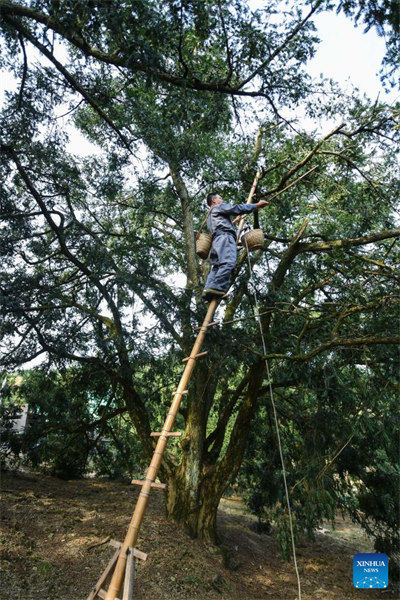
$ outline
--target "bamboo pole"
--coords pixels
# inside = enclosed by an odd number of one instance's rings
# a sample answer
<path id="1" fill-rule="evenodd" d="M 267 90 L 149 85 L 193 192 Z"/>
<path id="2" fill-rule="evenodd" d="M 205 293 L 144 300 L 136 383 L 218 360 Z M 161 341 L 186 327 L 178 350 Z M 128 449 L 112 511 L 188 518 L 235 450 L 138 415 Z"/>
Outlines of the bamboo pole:
<path id="1" fill-rule="evenodd" d="M 261 171 L 259 170 L 256 174 L 254 180 L 247 198 L 246 203 L 252 203 L 252 200 L 257 187 L 258 182 L 261 177 Z M 243 225 L 247 215 L 242 215 L 239 219 L 239 221 L 237 233 L 237 241 L 239 241 L 240 234 L 243 227 Z"/>
<path id="2" fill-rule="evenodd" d="M 163 434 L 171 431 L 178 413 L 182 397 L 186 389 L 196 363 L 196 357 L 200 352 L 207 330 L 208 326 L 212 321 L 215 312 L 220 300 L 214 299 L 210 301 L 208 309 L 202 325 L 196 339 L 177 388 L 174 394 L 170 409 L 163 426 L 162 433 L 159 438 L 141 490 L 138 498 L 130 524 L 118 558 L 110 584 L 106 595 L 105 600 L 115 600 L 121 589 L 126 568 L 127 560 L 129 549 L 135 547 L 139 532 L 151 491 L 151 484 L 154 482 L 161 464 L 163 454 L 168 440 L 168 436 Z"/>

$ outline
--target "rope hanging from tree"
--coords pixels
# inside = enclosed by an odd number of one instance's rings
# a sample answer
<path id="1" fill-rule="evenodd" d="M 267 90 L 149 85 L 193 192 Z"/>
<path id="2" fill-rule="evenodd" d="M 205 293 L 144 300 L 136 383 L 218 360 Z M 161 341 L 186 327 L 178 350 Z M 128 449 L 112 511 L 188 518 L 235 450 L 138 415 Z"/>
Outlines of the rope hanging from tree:
<path id="1" fill-rule="evenodd" d="M 271 403 L 273 409 L 274 419 L 280 458 L 282 469 L 283 478 L 287 508 L 288 512 L 289 524 L 292 545 L 293 559 L 298 585 L 298 600 L 301 600 L 301 582 L 297 563 L 296 550 L 294 538 L 294 534 L 293 523 L 290 500 L 287 482 L 285 464 L 280 435 L 279 426 L 270 373 L 269 364 L 267 358 L 264 358 L 265 362 L 267 376 Z M 254 317 L 258 322 L 263 349 L 264 357 L 266 356 L 267 352 L 265 338 L 261 321 L 258 301 L 249 252 L 247 250 L 247 255 L 250 279 L 255 303 L 255 308 Z M 246 244 L 246 239 L 244 239 L 244 243 Z"/>

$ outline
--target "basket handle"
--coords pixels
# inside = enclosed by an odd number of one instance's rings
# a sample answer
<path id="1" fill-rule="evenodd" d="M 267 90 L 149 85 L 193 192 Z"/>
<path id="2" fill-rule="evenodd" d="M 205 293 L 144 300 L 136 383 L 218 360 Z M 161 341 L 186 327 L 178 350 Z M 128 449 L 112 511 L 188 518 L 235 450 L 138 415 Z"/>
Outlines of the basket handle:
<path id="1" fill-rule="evenodd" d="M 199 229 L 197 233 L 196 234 L 196 240 L 199 238 L 201 231 L 203 228 L 206 222 L 214 207 L 214 206 L 207 212 L 206 216 L 201 224 Z"/>

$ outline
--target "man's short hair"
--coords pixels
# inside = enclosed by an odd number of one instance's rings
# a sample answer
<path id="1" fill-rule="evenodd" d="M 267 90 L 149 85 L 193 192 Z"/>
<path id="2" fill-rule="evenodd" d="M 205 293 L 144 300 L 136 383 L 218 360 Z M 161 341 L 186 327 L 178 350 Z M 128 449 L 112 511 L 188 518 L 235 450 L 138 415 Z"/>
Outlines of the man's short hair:
<path id="1" fill-rule="evenodd" d="M 207 199 L 207 204 L 210 208 L 212 202 L 214 198 L 214 197 L 218 195 L 216 192 L 211 192 L 213 193 L 208 194 Z"/>

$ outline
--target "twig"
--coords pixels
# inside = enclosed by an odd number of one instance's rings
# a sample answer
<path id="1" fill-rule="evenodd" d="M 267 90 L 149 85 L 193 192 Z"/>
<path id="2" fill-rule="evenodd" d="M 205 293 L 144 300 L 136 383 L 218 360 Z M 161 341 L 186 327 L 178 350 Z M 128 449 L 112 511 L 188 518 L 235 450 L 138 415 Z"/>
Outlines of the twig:
<path id="1" fill-rule="evenodd" d="M 87 551 L 88 551 L 96 547 L 102 546 L 103 545 L 109 542 L 111 538 L 110 534 L 109 536 L 108 536 L 99 542 L 95 543 L 92 544 L 87 547 Z"/>

